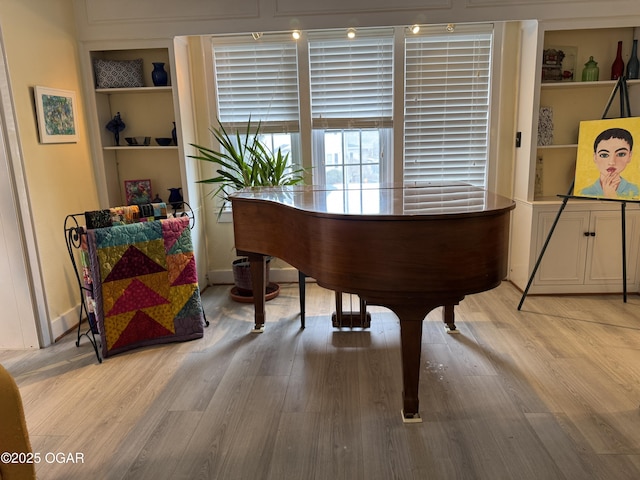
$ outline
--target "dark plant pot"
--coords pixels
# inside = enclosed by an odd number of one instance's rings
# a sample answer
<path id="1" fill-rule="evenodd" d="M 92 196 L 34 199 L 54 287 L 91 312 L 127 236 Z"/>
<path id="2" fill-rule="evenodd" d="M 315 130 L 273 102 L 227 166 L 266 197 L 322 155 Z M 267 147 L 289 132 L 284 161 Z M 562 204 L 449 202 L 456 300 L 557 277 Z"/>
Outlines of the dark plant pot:
<path id="1" fill-rule="evenodd" d="M 253 301 L 253 296 L 250 264 L 249 260 L 245 257 L 233 260 L 232 267 L 235 285 L 231 292 L 232 299 L 239 301 Z M 266 289 L 265 287 L 266 301 L 278 295 L 279 291 L 279 287 L 269 281 L 270 263 L 271 258 L 267 258 L 266 263 Z"/>

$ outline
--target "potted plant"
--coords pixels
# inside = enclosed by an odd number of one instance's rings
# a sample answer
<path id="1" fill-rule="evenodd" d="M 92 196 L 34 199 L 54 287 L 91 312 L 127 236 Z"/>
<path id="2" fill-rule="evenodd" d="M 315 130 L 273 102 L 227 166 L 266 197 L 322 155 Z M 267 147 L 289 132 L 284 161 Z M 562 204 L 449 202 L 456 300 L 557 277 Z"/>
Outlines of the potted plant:
<path id="1" fill-rule="evenodd" d="M 218 214 L 219 218 L 230 202 L 229 195 L 238 190 L 249 187 L 300 185 L 304 180 L 304 169 L 295 167 L 289 164 L 289 153 L 283 154 L 280 148 L 272 152 L 260 139 L 261 122 L 252 125 L 250 117 L 242 134 L 239 130 L 234 131 L 226 127 L 218 120 L 218 126 L 209 129 L 219 146 L 219 150 L 195 144 L 190 144 L 198 150 L 198 155 L 190 155 L 191 158 L 212 163 L 217 167 L 215 176 L 197 182 L 216 186 L 211 195 L 222 199 Z M 234 261 L 232 267 L 234 273 L 235 293 L 232 289 L 232 295 L 236 300 L 243 299 L 251 302 L 252 298 L 248 259 L 241 258 Z M 267 278 L 267 289 L 275 290 Z M 271 297 L 277 296 L 278 288 Z M 267 276 L 269 271 L 267 262 Z"/>

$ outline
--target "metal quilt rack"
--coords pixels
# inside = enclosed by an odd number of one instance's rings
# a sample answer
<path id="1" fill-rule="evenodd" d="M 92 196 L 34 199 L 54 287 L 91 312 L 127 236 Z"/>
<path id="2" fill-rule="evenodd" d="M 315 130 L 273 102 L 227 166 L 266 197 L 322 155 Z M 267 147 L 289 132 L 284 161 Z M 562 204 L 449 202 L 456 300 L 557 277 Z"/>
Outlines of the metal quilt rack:
<path id="1" fill-rule="evenodd" d="M 83 274 L 77 263 L 77 255 L 75 252 L 81 249 L 84 235 L 86 237 L 86 228 L 83 223 L 85 219 L 85 212 L 66 215 L 64 222 L 64 232 L 67 251 L 72 264 L 76 279 L 78 290 L 80 297 L 80 307 L 77 331 L 76 347 L 80 346 L 81 337 L 86 337 L 91 344 L 94 350 L 99 363 L 102 363 L 102 357 L 98 348 L 98 341 L 96 337 L 98 330 L 95 319 L 89 311 L 85 295 L 93 293 L 91 289 L 87 288 L 84 284 L 83 279 Z M 173 208 L 173 215 L 176 217 L 188 216 L 190 222 L 189 226 L 191 230 L 195 227 L 195 216 L 190 206 L 187 202 L 182 202 L 182 211 L 178 211 L 178 208 Z M 83 312 L 87 319 L 88 326 L 83 332 Z M 205 315 L 205 325 L 209 327 L 209 323 Z M 169 208 L 170 204 L 166 206 Z"/>

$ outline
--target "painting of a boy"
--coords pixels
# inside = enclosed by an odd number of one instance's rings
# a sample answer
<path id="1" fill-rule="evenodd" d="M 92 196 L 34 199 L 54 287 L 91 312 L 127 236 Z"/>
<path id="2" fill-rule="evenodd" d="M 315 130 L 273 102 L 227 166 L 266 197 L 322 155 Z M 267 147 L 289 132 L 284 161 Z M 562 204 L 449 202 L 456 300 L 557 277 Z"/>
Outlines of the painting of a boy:
<path id="1" fill-rule="evenodd" d="M 640 191 L 638 184 L 640 173 L 638 162 L 632 162 L 633 156 L 634 133 L 640 138 L 640 119 L 634 118 L 623 118 L 595 121 L 581 122 L 579 139 L 575 186 L 574 191 L 576 195 L 594 197 L 614 199 L 640 199 Z M 621 176 L 624 170 L 625 176 Z"/>

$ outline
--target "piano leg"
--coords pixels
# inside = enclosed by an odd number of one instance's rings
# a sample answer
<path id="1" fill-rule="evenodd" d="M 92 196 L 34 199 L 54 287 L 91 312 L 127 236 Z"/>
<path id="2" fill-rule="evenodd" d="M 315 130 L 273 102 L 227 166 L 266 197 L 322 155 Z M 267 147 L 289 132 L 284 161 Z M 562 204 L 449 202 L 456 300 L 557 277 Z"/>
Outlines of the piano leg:
<path id="1" fill-rule="evenodd" d="M 246 254 L 250 262 L 252 284 L 255 312 L 255 325 L 252 332 L 257 333 L 262 333 L 264 330 L 265 316 L 265 306 L 266 276 L 266 258 L 264 255 L 252 253 Z"/>
<path id="2" fill-rule="evenodd" d="M 455 325 L 454 305 L 444 305 L 442 310 L 443 316 L 443 321 L 445 325 L 445 330 L 449 333 L 459 333 Z"/>
<path id="3" fill-rule="evenodd" d="M 305 317 L 306 283 L 306 274 L 298 270 L 299 299 L 300 305 L 300 313 L 301 329 L 305 329 Z"/>
<path id="4" fill-rule="evenodd" d="M 399 303 L 382 300 L 374 303 L 385 306 L 391 310 L 398 316 L 400 324 L 403 388 L 403 404 L 402 415 L 404 423 L 415 423 L 422 422 L 419 413 L 419 401 L 418 397 L 421 357 L 421 350 L 423 322 L 430 311 L 443 304 L 438 300 L 430 301 L 426 298 L 418 301 L 406 301 Z M 447 312 L 453 312 L 453 308 L 462 298 L 449 299 L 445 304 Z"/>
<path id="5" fill-rule="evenodd" d="M 419 412 L 419 402 L 418 395 L 421 349 L 422 329 L 424 316 L 417 319 L 410 319 L 406 318 L 400 317 L 402 362 L 403 382 L 403 407 L 402 412 L 403 422 L 408 423 L 417 423 L 422 422 Z"/>
<path id="6" fill-rule="evenodd" d="M 420 369 L 421 346 L 422 338 L 423 322 L 429 312 L 440 305 L 421 304 L 415 304 L 411 302 L 405 302 L 401 304 L 391 304 L 382 302 L 397 315 L 400 321 L 401 348 L 403 385 L 403 404 L 402 415 L 404 423 L 417 423 L 422 422 L 419 412 L 419 401 L 418 396 Z"/>

